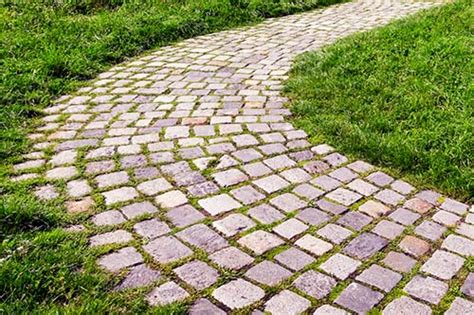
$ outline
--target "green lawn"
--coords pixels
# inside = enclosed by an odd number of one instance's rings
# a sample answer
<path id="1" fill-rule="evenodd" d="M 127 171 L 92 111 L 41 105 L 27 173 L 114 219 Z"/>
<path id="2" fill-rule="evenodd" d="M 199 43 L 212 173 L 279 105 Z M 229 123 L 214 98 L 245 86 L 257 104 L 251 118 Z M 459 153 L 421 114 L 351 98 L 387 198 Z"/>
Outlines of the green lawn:
<path id="1" fill-rule="evenodd" d="M 292 97 L 296 123 L 318 141 L 325 141 L 336 147 L 342 152 L 388 168 L 408 177 L 421 185 L 430 186 L 460 199 L 473 202 L 474 194 L 474 142 L 473 27 L 473 6 L 471 1 L 462 0 L 455 3 L 431 10 L 375 30 L 344 39 L 319 52 L 312 52 L 301 56 L 294 68 L 286 91 Z"/>
<path id="2" fill-rule="evenodd" d="M 10 314 L 27 313 L 82 313 L 86 314 L 107 313 L 145 313 L 150 311 L 143 299 L 143 292 L 109 293 L 120 279 L 101 272 L 95 264 L 96 256 L 111 249 L 88 250 L 87 235 L 66 233 L 61 227 L 80 222 L 85 218 L 65 216 L 64 201 L 40 202 L 31 196 L 29 184 L 8 182 L 8 167 L 28 146 L 25 136 L 34 123 L 34 117 L 57 96 L 73 91 L 84 82 L 110 66 L 149 49 L 198 35 L 242 25 L 256 23 L 266 18 L 299 12 L 342 1 L 338 0 L 176 0 L 130 1 L 119 0 L 45 1 L 34 0 L 30 1 L 1 1 L 0 6 L 0 269 L 0 313 Z M 174 305 L 168 308 L 153 311 L 157 313 L 184 313 L 184 305 Z"/>

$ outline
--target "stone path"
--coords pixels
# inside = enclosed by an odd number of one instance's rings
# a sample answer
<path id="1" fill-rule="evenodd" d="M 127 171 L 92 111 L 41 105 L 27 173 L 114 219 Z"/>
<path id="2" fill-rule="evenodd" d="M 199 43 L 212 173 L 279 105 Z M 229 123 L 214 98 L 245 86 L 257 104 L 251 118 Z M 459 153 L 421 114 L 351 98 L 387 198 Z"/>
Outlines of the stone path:
<path id="1" fill-rule="evenodd" d="M 474 253 L 474 208 L 431 191 L 419 191 L 408 183 L 395 179 L 363 161 L 350 161 L 327 144 L 311 145 L 303 131 L 294 129 L 287 119 L 290 113 L 280 92 L 294 56 L 308 50 L 316 49 L 346 35 L 378 26 L 432 5 L 428 3 L 401 3 L 397 1 L 360 1 L 333 6 L 319 11 L 269 20 L 257 26 L 218 33 L 187 40 L 113 68 L 73 96 L 65 96 L 49 109 L 43 125 L 32 136 L 34 152 L 25 156 L 26 162 L 14 166 L 16 180 L 38 180 L 45 185 L 36 188 L 35 194 L 42 199 L 65 198 L 69 213 L 89 212 L 91 217 L 84 225 L 70 228 L 90 233 L 90 247 L 105 247 L 97 262 L 100 267 L 112 273 L 128 270 L 117 290 L 148 286 L 146 300 L 153 306 L 184 300 L 190 303 L 192 314 L 221 314 L 237 309 L 266 311 L 277 314 L 294 314 L 307 311 L 322 314 L 364 313 L 376 306 L 386 314 L 428 314 L 441 303 L 451 303 L 449 314 L 474 313 L 474 274 L 468 272 L 466 265 Z"/>

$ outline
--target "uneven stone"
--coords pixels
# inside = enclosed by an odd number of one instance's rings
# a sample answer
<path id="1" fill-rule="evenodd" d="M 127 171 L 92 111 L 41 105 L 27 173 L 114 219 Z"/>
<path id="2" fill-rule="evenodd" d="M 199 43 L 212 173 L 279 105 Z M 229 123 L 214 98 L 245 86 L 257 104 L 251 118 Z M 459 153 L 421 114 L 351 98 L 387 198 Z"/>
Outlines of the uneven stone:
<path id="1" fill-rule="evenodd" d="M 438 304 L 447 291 L 449 286 L 445 283 L 430 277 L 415 276 L 404 288 L 407 293 L 416 298 L 423 300 L 432 304 Z"/>
<path id="2" fill-rule="evenodd" d="M 304 273 L 300 276 L 293 282 L 293 286 L 307 294 L 317 299 L 321 299 L 327 296 L 335 286 L 338 283 L 334 279 L 326 275 L 320 273 L 313 270 L 311 270 Z"/>
<path id="3" fill-rule="evenodd" d="M 141 254 L 137 252 L 135 248 L 131 247 L 127 247 L 121 249 L 116 252 L 102 256 L 98 261 L 98 264 L 102 267 L 111 272 L 117 272 L 124 268 L 132 266 L 143 262 L 143 258 Z"/>
<path id="4" fill-rule="evenodd" d="M 202 249 L 208 253 L 212 253 L 218 250 L 228 246 L 228 242 L 218 234 L 204 224 L 199 224 L 186 228 L 175 235 L 181 239 L 190 244 Z"/>
<path id="5" fill-rule="evenodd" d="M 379 266 L 374 264 L 367 269 L 363 271 L 360 275 L 356 277 L 356 280 L 363 282 L 370 285 L 378 288 L 386 292 L 390 292 L 397 284 L 402 278 L 402 275 L 385 268 Z"/>
<path id="6" fill-rule="evenodd" d="M 144 264 L 142 264 L 131 268 L 131 269 L 123 281 L 117 286 L 113 289 L 117 291 L 121 290 L 130 289 L 147 286 L 161 279 L 161 273 L 157 270 L 152 269 L 148 267 Z"/>
<path id="7" fill-rule="evenodd" d="M 255 260 L 251 256 L 238 249 L 234 247 L 227 247 L 210 255 L 209 258 L 215 263 L 221 267 L 231 269 L 238 270 L 242 268 L 247 265 L 251 264 Z"/>
<path id="8" fill-rule="evenodd" d="M 143 246 L 144 250 L 160 263 L 170 263 L 189 256 L 194 252 L 175 238 L 170 236 L 164 236 L 154 240 Z"/>
<path id="9" fill-rule="evenodd" d="M 260 300 L 264 297 L 265 293 L 262 289 L 246 281 L 241 279 L 237 279 L 217 288 L 212 294 L 214 298 L 225 305 L 231 309 L 237 309 L 245 307 L 250 305 Z"/>
<path id="10" fill-rule="evenodd" d="M 198 290 L 202 290 L 210 286 L 216 282 L 219 276 L 219 273 L 215 269 L 200 261 L 193 261 L 174 269 L 174 272 L 184 281 L 189 285 Z"/>
<path id="11" fill-rule="evenodd" d="M 352 274 L 362 263 L 358 261 L 344 255 L 337 253 L 320 265 L 320 269 L 321 269 L 329 274 L 334 276 L 341 280 L 344 280 Z"/>
<path id="12" fill-rule="evenodd" d="M 449 280 L 457 273 L 464 263 L 464 259 L 454 254 L 440 250 L 437 250 L 425 263 L 421 268 L 422 272 L 428 273 L 437 277 L 444 280 Z"/>
<path id="13" fill-rule="evenodd" d="M 401 297 L 396 299 L 390 303 L 385 307 L 383 311 L 383 315 L 407 315 L 411 314 L 424 315 L 428 315 L 432 314 L 431 308 L 406 296 Z"/>
<path id="14" fill-rule="evenodd" d="M 254 252 L 255 254 L 260 255 L 270 250 L 281 245 L 285 242 L 275 235 L 271 233 L 259 230 L 247 235 L 239 239 L 238 242 L 241 245 L 246 247 Z"/>
<path id="15" fill-rule="evenodd" d="M 266 285 L 270 286 L 274 286 L 286 279 L 292 275 L 292 273 L 286 269 L 274 263 L 265 260 L 251 268 L 245 273 L 245 276 L 253 280 Z"/>
<path id="16" fill-rule="evenodd" d="M 362 285 L 355 283 L 351 283 L 339 296 L 335 301 L 335 303 L 340 305 L 353 311 L 359 314 L 363 314 L 368 312 L 368 311 L 382 300 L 383 296 L 381 293 L 372 290 Z"/>
<path id="17" fill-rule="evenodd" d="M 170 282 L 165 283 L 151 291 L 147 296 L 146 299 L 149 304 L 153 306 L 161 305 L 165 305 L 186 299 L 190 295 L 186 291 L 174 282 L 170 281 Z"/>
<path id="18" fill-rule="evenodd" d="M 310 301 L 288 290 L 284 290 L 270 299 L 270 300 L 265 303 L 265 312 L 268 312 L 272 314 L 282 314 L 280 315 L 289 314 L 298 314 L 302 313 L 308 309 L 311 305 Z"/>

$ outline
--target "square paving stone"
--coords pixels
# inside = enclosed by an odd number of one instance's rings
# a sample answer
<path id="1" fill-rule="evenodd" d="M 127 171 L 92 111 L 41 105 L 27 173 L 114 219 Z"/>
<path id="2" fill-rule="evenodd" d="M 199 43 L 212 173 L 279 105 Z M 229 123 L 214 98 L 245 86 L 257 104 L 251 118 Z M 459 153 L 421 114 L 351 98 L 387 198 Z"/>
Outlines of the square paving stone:
<path id="1" fill-rule="evenodd" d="M 218 280 L 219 274 L 216 270 L 205 263 L 201 261 L 194 260 L 179 267 L 173 270 L 178 276 L 182 280 L 197 290 L 202 290 L 212 285 Z"/>
<path id="2" fill-rule="evenodd" d="M 193 251 L 179 241 L 175 238 L 170 236 L 164 236 L 154 240 L 143 246 L 144 250 L 160 263 L 164 264 L 176 261 L 189 256 L 193 254 Z"/>
<path id="3" fill-rule="evenodd" d="M 273 232 L 274 232 L 281 236 L 285 238 L 290 239 L 302 233 L 309 228 L 308 227 L 308 226 L 300 221 L 296 219 L 292 218 L 280 224 L 273 228 Z"/>
<path id="4" fill-rule="evenodd" d="M 353 172 L 349 169 L 345 167 L 344 167 L 337 169 L 329 173 L 328 175 L 344 183 L 347 183 L 357 178 L 358 176 L 357 174 Z"/>
<path id="5" fill-rule="evenodd" d="M 226 194 L 219 195 L 199 200 L 198 203 L 203 209 L 213 216 L 218 214 L 227 212 L 241 207 L 242 205 L 230 196 Z"/>
<path id="6" fill-rule="evenodd" d="M 300 211 L 296 216 L 296 218 L 308 224 L 316 226 L 326 222 L 330 220 L 331 216 L 321 211 L 314 208 L 307 208 L 305 209 Z"/>
<path id="7" fill-rule="evenodd" d="M 252 208 L 248 211 L 248 215 L 252 217 L 254 219 L 264 224 L 270 224 L 281 220 L 286 217 L 280 212 L 273 207 L 266 204 L 263 204 Z"/>
<path id="8" fill-rule="evenodd" d="M 288 212 L 292 212 L 302 208 L 306 207 L 307 203 L 294 195 L 289 193 L 285 193 L 274 198 L 269 201 L 272 205 L 279 209 L 288 213 Z"/>
<path id="9" fill-rule="evenodd" d="M 378 171 L 376 172 L 375 172 L 366 177 L 369 181 L 379 186 L 383 187 L 391 183 L 394 179 L 390 176 L 382 172 Z"/>
<path id="10" fill-rule="evenodd" d="M 314 315 L 350 315 L 350 313 L 338 308 L 326 304 L 321 306 L 317 309 L 315 311 L 313 314 Z"/>
<path id="11" fill-rule="evenodd" d="M 324 194 L 324 191 L 320 190 L 309 184 L 301 184 L 294 188 L 292 192 L 297 195 L 301 197 L 303 197 L 310 200 L 313 200 Z"/>
<path id="12" fill-rule="evenodd" d="M 134 170 L 134 174 L 135 178 L 139 180 L 143 180 L 155 178 L 159 176 L 161 174 L 160 173 L 157 168 L 153 167 L 145 167 L 143 168 L 138 168 Z"/>
<path id="13" fill-rule="evenodd" d="M 353 257 L 359 258 L 360 260 L 366 259 L 372 256 L 379 251 L 385 247 L 388 243 L 386 240 L 374 234 L 370 233 L 363 233 L 355 238 L 344 248 L 343 252 Z"/>
<path id="14" fill-rule="evenodd" d="M 292 183 L 302 183 L 310 180 L 313 178 L 308 173 L 303 170 L 298 168 L 293 168 L 295 169 L 286 170 L 280 173 L 280 175 L 288 181 Z"/>
<path id="15" fill-rule="evenodd" d="M 268 312 L 272 314 L 300 314 L 306 311 L 311 305 L 310 301 L 300 296 L 293 292 L 288 290 L 284 290 L 271 298 L 270 300 L 265 303 L 265 312 Z"/>
<path id="16" fill-rule="evenodd" d="M 164 235 L 171 231 L 167 224 L 156 219 L 149 219 L 151 220 L 146 220 L 138 223 L 134 225 L 134 231 L 143 237 L 144 237 L 148 239 L 153 239 L 160 236 Z"/>
<path id="17" fill-rule="evenodd" d="M 239 244 L 248 248 L 258 255 L 261 255 L 266 252 L 285 243 L 283 240 L 277 236 L 271 233 L 264 231 L 258 230 L 239 239 L 238 242 Z"/>
<path id="18" fill-rule="evenodd" d="M 344 156 L 336 152 L 337 153 L 333 153 L 322 158 L 324 160 L 332 166 L 334 167 L 337 166 L 341 165 L 347 162 L 348 161 L 347 157 Z"/>
<path id="19" fill-rule="evenodd" d="M 347 186 L 354 191 L 367 197 L 373 194 L 379 190 L 377 187 L 363 180 L 359 179 L 355 179 L 354 181 L 350 182 Z"/>
<path id="20" fill-rule="evenodd" d="M 170 282 L 165 283 L 158 287 L 152 290 L 146 297 L 148 303 L 153 306 L 162 305 L 166 305 L 174 302 L 181 301 L 185 299 L 190 296 L 186 291 L 174 282 L 170 281 Z"/>
<path id="21" fill-rule="evenodd" d="M 98 259 L 98 263 L 100 266 L 111 272 L 117 272 L 124 268 L 139 264 L 143 262 L 143 258 L 141 254 L 133 247 L 127 247 L 119 250 L 110 254 L 105 255 Z"/>
<path id="22" fill-rule="evenodd" d="M 189 201 L 188 200 L 185 194 L 180 191 L 176 190 L 173 190 L 157 196 L 155 199 L 156 204 L 163 208 L 167 209 L 168 208 L 173 208 L 187 203 Z"/>
<path id="23" fill-rule="evenodd" d="M 250 164 L 245 164 L 242 168 L 250 177 L 255 178 L 263 176 L 272 173 L 272 170 L 261 162 L 258 162 Z"/>
<path id="24" fill-rule="evenodd" d="M 464 283 L 461 288 L 461 291 L 465 294 L 470 297 L 474 297 L 474 273 L 471 272 L 467 277 L 464 282 Z"/>
<path id="25" fill-rule="evenodd" d="M 474 312 L 474 303 L 465 299 L 457 297 L 456 297 L 454 301 L 451 305 L 449 309 L 444 313 L 447 315 L 454 315 L 473 314 Z"/>
<path id="26" fill-rule="evenodd" d="M 327 225 L 317 231 L 316 233 L 320 236 L 336 244 L 339 244 L 352 235 L 352 232 L 349 230 L 334 224 L 327 224 Z"/>
<path id="27" fill-rule="evenodd" d="M 315 261 L 313 257 L 307 254 L 302 251 L 295 248 L 291 248 L 280 253 L 275 256 L 275 260 L 289 268 L 294 271 L 298 271 Z"/>
<path id="28" fill-rule="evenodd" d="M 394 270 L 405 273 L 410 272 L 415 265 L 416 264 L 416 260 L 404 254 L 392 251 L 387 254 L 387 255 L 382 262 L 387 266 Z"/>
<path id="29" fill-rule="evenodd" d="M 245 276 L 257 282 L 270 286 L 274 286 L 286 279 L 290 277 L 292 274 L 290 271 L 272 262 L 266 260 L 250 268 L 245 274 Z"/>
<path id="30" fill-rule="evenodd" d="M 344 280 L 357 270 L 356 269 L 361 265 L 361 262 L 353 259 L 347 256 L 337 253 L 331 257 L 322 264 L 320 265 L 320 269 L 328 273 L 329 274 L 334 276 L 341 280 Z"/>
<path id="31" fill-rule="evenodd" d="M 67 183 L 67 187 L 68 195 L 74 198 L 82 197 L 87 195 L 91 193 L 92 189 L 86 180 L 75 180 Z"/>
<path id="32" fill-rule="evenodd" d="M 357 231 L 359 231 L 367 225 L 373 221 L 374 220 L 370 217 L 359 212 L 352 211 L 345 214 L 337 221 L 337 223 L 343 225 L 343 226 L 351 228 Z"/>
<path id="33" fill-rule="evenodd" d="M 154 205 L 147 201 L 144 202 L 136 203 L 121 208 L 122 213 L 128 218 L 126 219 L 132 219 L 139 216 L 146 214 L 152 214 L 157 212 L 158 211 L 156 207 Z"/>
<path id="34" fill-rule="evenodd" d="M 444 280 L 449 280 L 456 275 L 456 274 L 464 264 L 464 259 L 454 254 L 441 250 L 437 250 L 425 263 L 421 268 L 422 272 L 428 273 L 437 277 Z"/>
<path id="35" fill-rule="evenodd" d="M 325 175 L 322 175 L 310 181 L 310 183 L 326 191 L 330 191 L 342 185 L 342 183 L 337 180 Z"/>
<path id="36" fill-rule="evenodd" d="M 394 206 L 401 203 L 405 198 L 404 196 L 394 191 L 389 189 L 385 189 L 376 194 L 374 197 L 379 200 L 386 204 L 388 204 Z"/>
<path id="37" fill-rule="evenodd" d="M 126 243 L 132 240 L 133 240 L 133 238 L 132 234 L 124 230 L 116 230 L 118 231 L 109 232 L 92 236 L 89 241 L 90 246 L 100 246 L 110 244 L 115 244 Z"/>
<path id="38" fill-rule="evenodd" d="M 123 187 L 113 190 L 109 191 L 102 193 L 102 194 L 105 199 L 105 204 L 107 205 L 111 205 L 116 203 L 128 201 L 137 198 L 139 194 L 138 193 L 134 188 L 130 187 Z"/>
<path id="39" fill-rule="evenodd" d="M 433 314 L 431 308 L 426 305 L 416 301 L 406 296 L 401 297 L 396 299 L 390 303 L 384 308 L 383 313 L 385 315 L 395 315 L 406 314 L 427 315 Z"/>
<path id="40" fill-rule="evenodd" d="M 213 304 L 208 300 L 203 298 L 200 298 L 190 307 L 188 315 L 225 315 L 226 313 L 222 310 Z"/>
<path id="41" fill-rule="evenodd" d="M 474 256 L 474 241 L 472 241 L 463 237 L 461 237 L 457 235 L 451 234 L 446 238 L 442 244 L 442 248 L 446 249 L 455 253 L 465 256 Z"/>
<path id="42" fill-rule="evenodd" d="M 370 200 L 359 206 L 358 210 L 371 216 L 375 218 L 379 218 L 378 217 L 387 215 L 390 211 L 390 208 L 386 206 L 381 203 L 371 200 Z"/>
<path id="43" fill-rule="evenodd" d="M 396 223 L 386 220 L 382 220 L 376 225 L 372 231 L 374 233 L 387 239 L 392 240 L 399 236 L 403 231 L 405 227 Z"/>
<path id="44" fill-rule="evenodd" d="M 213 174 L 212 176 L 219 186 L 223 187 L 227 187 L 232 186 L 245 181 L 248 180 L 248 176 L 246 175 L 242 172 L 236 169 L 230 169 L 225 171 Z"/>
<path id="45" fill-rule="evenodd" d="M 410 210 L 414 211 L 418 213 L 423 214 L 427 212 L 434 207 L 429 203 L 419 198 L 413 198 L 405 202 L 403 207 Z"/>
<path id="46" fill-rule="evenodd" d="M 432 218 L 433 220 L 434 221 L 449 227 L 452 227 L 457 225 L 461 219 L 462 218 L 452 213 L 442 210 L 435 213 Z"/>
<path id="47" fill-rule="evenodd" d="M 214 183 L 210 181 L 200 183 L 187 187 L 188 192 L 195 197 L 202 197 L 213 194 L 217 193 L 219 191 L 219 187 Z"/>
<path id="48" fill-rule="evenodd" d="M 171 209 L 166 213 L 166 217 L 177 227 L 184 227 L 200 221 L 206 217 L 193 207 L 190 205 L 184 205 L 179 207 Z"/>
<path id="49" fill-rule="evenodd" d="M 360 281 L 378 288 L 386 292 L 390 292 L 397 284 L 402 278 L 400 274 L 385 268 L 379 266 L 374 264 L 367 269 L 363 271 L 360 275 L 356 277 L 356 280 Z"/>
<path id="50" fill-rule="evenodd" d="M 119 172 L 118 172 L 101 175 L 97 176 L 95 179 L 99 188 L 104 188 L 108 187 L 115 186 L 127 183 L 129 181 L 129 177 L 127 173 L 123 171 Z"/>
<path id="51" fill-rule="evenodd" d="M 467 211 L 469 207 L 468 205 L 452 199 L 448 198 L 446 198 L 442 204 L 441 203 L 440 208 L 457 214 L 462 215 Z"/>
<path id="52" fill-rule="evenodd" d="M 439 303 L 442 298 L 446 293 L 448 289 L 448 285 L 443 282 L 430 277 L 415 276 L 404 288 L 404 291 L 414 297 L 436 305 Z"/>
<path id="53" fill-rule="evenodd" d="M 276 175 L 272 175 L 267 177 L 266 177 L 253 181 L 253 185 L 254 184 L 258 187 L 263 190 L 267 193 L 270 194 L 285 188 L 289 186 L 291 184 L 282 178 Z"/>
<path id="54" fill-rule="evenodd" d="M 403 208 L 400 208 L 395 211 L 389 215 L 390 218 L 395 221 L 403 225 L 411 225 L 421 217 L 419 214 L 413 212 Z"/>
<path id="55" fill-rule="evenodd" d="M 262 300 L 265 295 L 265 291 L 249 282 L 242 279 L 237 279 L 219 287 L 212 294 L 213 297 L 221 303 L 233 310 L 245 307 L 250 305 L 258 301 Z"/>
<path id="56" fill-rule="evenodd" d="M 346 206 L 349 206 L 353 204 L 362 198 L 362 196 L 349 190 L 343 188 L 339 188 L 327 194 L 326 197 L 339 203 Z"/>
<path id="57" fill-rule="evenodd" d="M 415 228 L 415 233 L 428 239 L 432 241 L 435 241 L 440 238 L 445 231 L 446 231 L 446 227 L 443 226 L 437 223 L 430 221 L 423 221 L 422 223 Z"/>
<path id="58" fill-rule="evenodd" d="M 320 209 L 327 212 L 337 215 L 341 214 L 347 211 L 347 207 L 328 201 L 324 199 L 321 199 L 316 202 L 316 206 Z"/>
<path id="59" fill-rule="evenodd" d="M 156 195 L 157 194 L 173 188 L 169 182 L 166 179 L 162 178 L 158 178 L 156 179 L 140 183 L 137 187 L 138 190 L 142 193 L 148 196 Z"/>
<path id="60" fill-rule="evenodd" d="M 227 247 L 210 255 L 209 258 L 215 263 L 221 267 L 236 270 L 238 270 L 252 263 L 254 260 L 251 256 L 238 249 L 234 247 Z"/>
<path id="61" fill-rule="evenodd" d="M 356 161 L 347 165 L 347 167 L 359 173 L 366 173 L 372 170 L 375 167 L 370 164 L 366 162 L 362 161 L 358 160 L 360 161 Z"/>
<path id="62" fill-rule="evenodd" d="M 325 241 L 319 239 L 311 235 L 307 234 L 305 235 L 295 242 L 295 246 L 296 245 L 308 251 L 317 256 L 321 256 L 332 249 L 333 245 Z"/>
<path id="63" fill-rule="evenodd" d="M 265 198 L 265 196 L 249 185 L 232 190 L 231 192 L 230 192 L 232 196 L 241 202 L 245 205 L 248 205 L 256 202 L 261 200 Z"/>
<path id="64" fill-rule="evenodd" d="M 147 286 L 154 282 L 155 282 L 161 279 L 161 273 L 157 270 L 152 269 L 148 267 L 144 264 L 141 264 L 132 268 L 131 268 L 129 272 L 123 281 L 117 286 L 113 289 L 116 291 L 127 289 L 130 289 Z"/>
<path id="65" fill-rule="evenodd" d="M 416 257 L 420 257 L 424 255 L 429 249 L 430 247 L 429 243 L 426 242 L 420 239 L 413 236 L 408 235 L 400 242 L 399 247 L 405 252 L 411 255 Z"/>
<path id="66" fill-rule="evenodd" d="M 304 273 L 300 276 L 293 282 L 293 286 L 310 296 L 311 296 L 317 299 L 321 299 L 327 296 L 336 285 L 338 281 L 328 276 L 313 270 L 311 270 Z"/>
<path id="67" fill-rule="evenodd" d="M 381 293 L 374 291 L 367 287 L 356 283 L 351 283 L 339 296 L 335 301 L 335 303 L 340 305 L 355 312 L 359 314 L 365 314 L 381 301 L 384 296 Z"/>
<path id="68" fill-rule="evenodd" d="M 177 237 L 201 249 L 202 249 L 208 253 L 212 253 L 223 248 L 228 246 L 228 242 L 218 234 L 204 224 L 199 224 L 192 226 L 185 229 L 176 234 Z"/>
<path id="69" fill-rule="evenodd" d="M 278 170 L 295 166 L 297 164 L 287 156 L 285 155 L 281 155 L 263 161 L 263 163 L 267 165 L 269 167 L 274 170 Z"/>
<path id="70" fill-rule="evenodd" d="M 109 210 L 111 211 L 106 211 L 98 214 L 92 217 L 92 221 L 95 225 L 99 226 L 114 225 L 120 224 L 127 221 L 124 217 L 119 211 L 115 210 Z"/>
<path id="71" fill-rule="evenodd" d="M 173 178 L 176 184 L 180 187 L 195 185 L 195 184 L 202 183 L 206 181 L 206 178 L 196 171 L 192 171 L 190 172 L 184 172 L 177 175 L 174 175 Z"/>
<path id="72" fill-rule="evenodd" d="M 226 217 L 220 220 L 214 222 L 213 225 L 217 230 L 226 236 L 230 237 L 235 235 L 243 231 L 250 229 L 256 225 L 253 221 L 244 215 L 240 214 L 231 214 Z"/>
<path id="73" fill-rule="evenodd" d="M 238 159 L 245 163 L 258 159 L 259 159 L 264 156 L 263 155 L 254 149 L 251 148 L 247 149 L 246 149 L 233 152 L 232 155 L 233 156 Z"/>
<path id="74" fill-rule="evenodd" d="M 409 194 L 416 189 L 411 185 L 401 180 L 396 180 L 391 184 L 391 188 L 395 191 L 401 194 L 405 195 Z"/>

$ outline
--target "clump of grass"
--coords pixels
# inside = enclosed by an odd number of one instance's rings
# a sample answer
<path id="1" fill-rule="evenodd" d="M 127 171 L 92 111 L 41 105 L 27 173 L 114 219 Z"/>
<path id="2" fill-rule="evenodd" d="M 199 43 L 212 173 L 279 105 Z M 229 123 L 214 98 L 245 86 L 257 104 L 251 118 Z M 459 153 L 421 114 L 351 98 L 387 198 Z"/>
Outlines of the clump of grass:
<path id="1" fill-rule="evenodd" d="M 472 22 L 473 6 L 471 1 L 461 0 L 393 23 L 388 26 L 342 40 L 320 52 L 312 52 L 301 57 L 294 68 L 286 90 L 294 100 L 293 107 L 297 124 L 318 140 L 328 142 L 344 152 L 393 169 L 411 177 L 417 182 L 428 186 L 432 184 L 438 189 L 452 196 L 469 201 L 473 201 L 474 179 L 474 131 L 472 57 Z"/>

